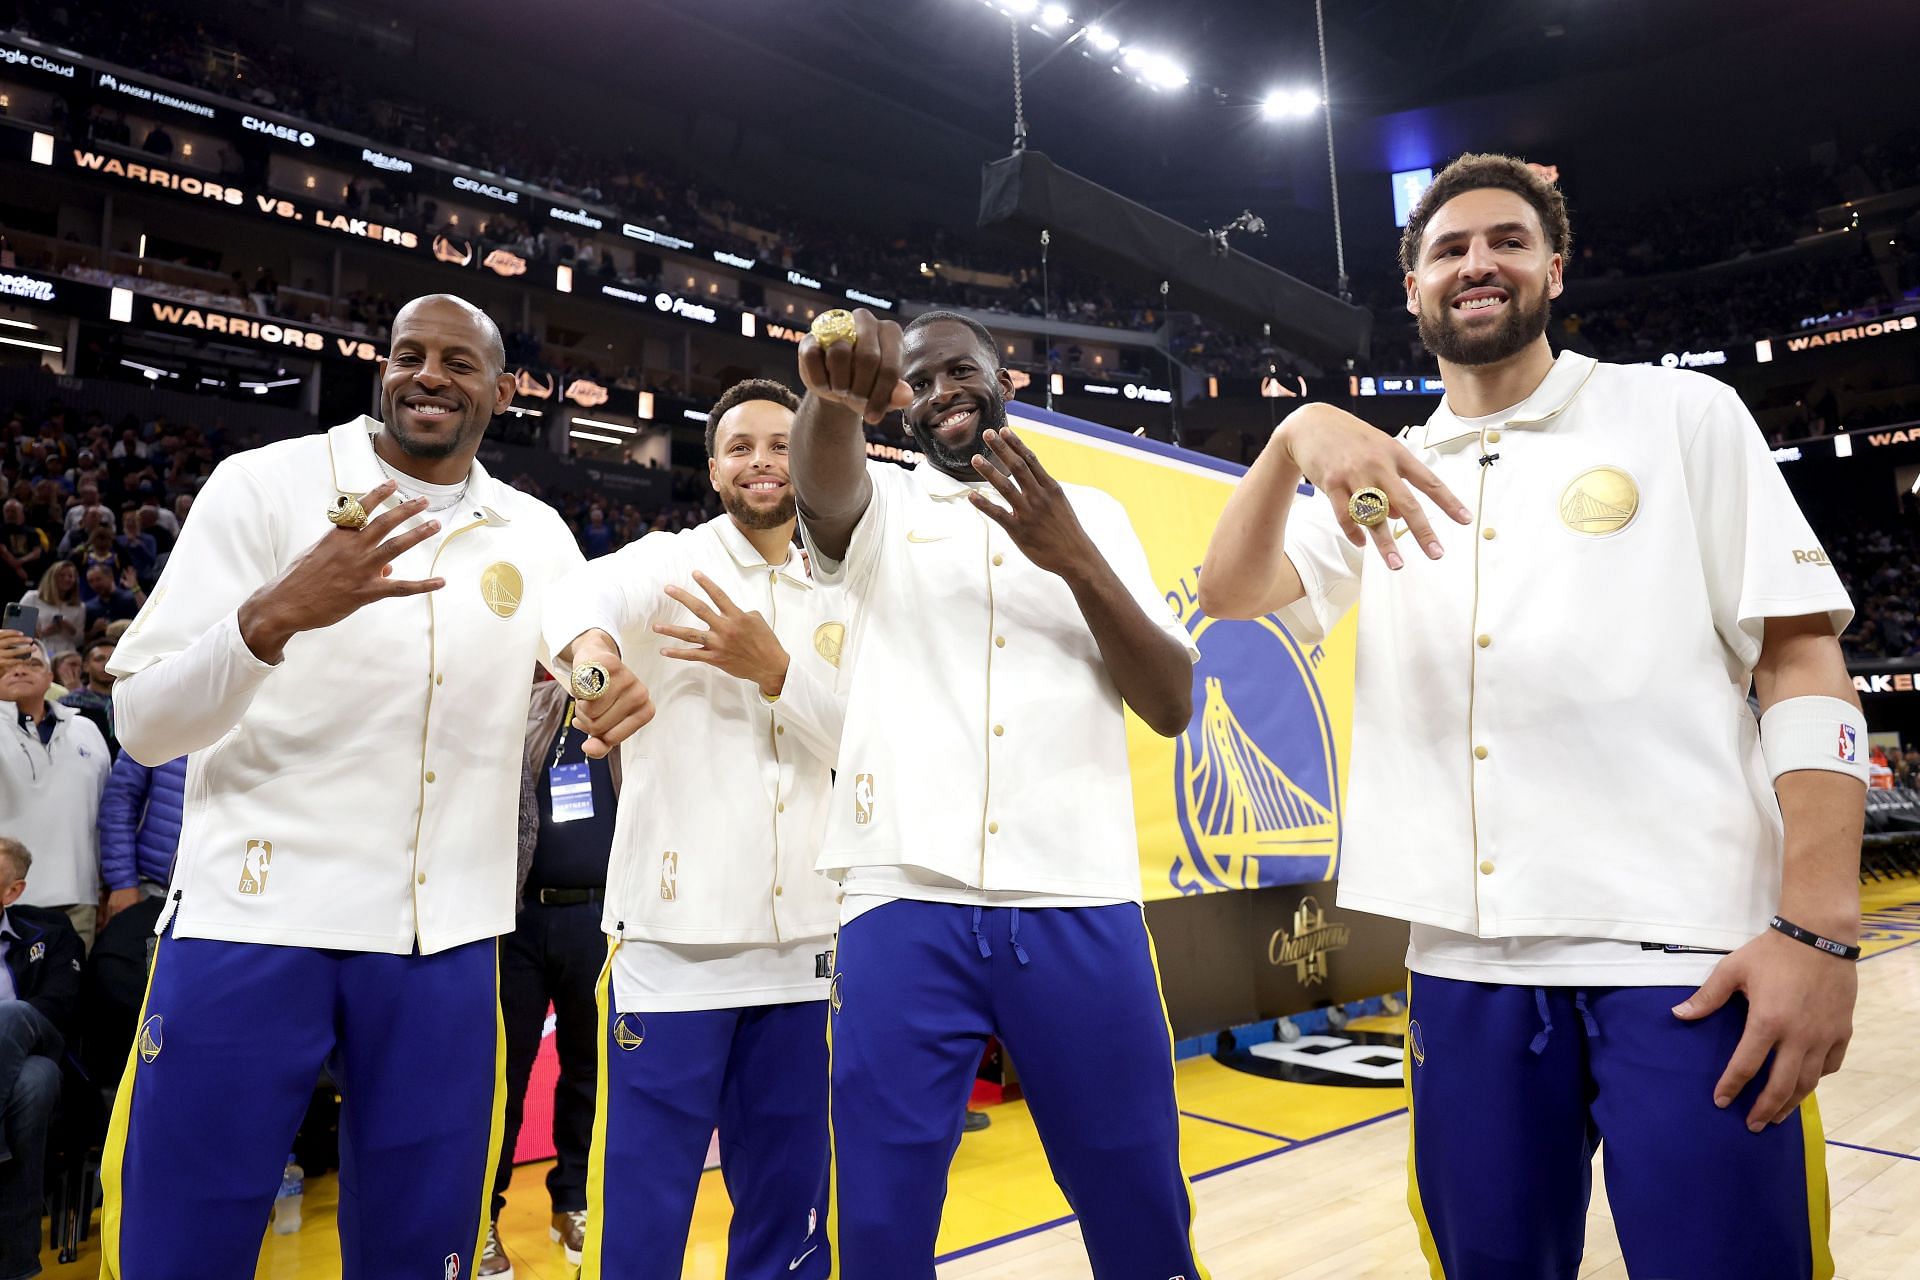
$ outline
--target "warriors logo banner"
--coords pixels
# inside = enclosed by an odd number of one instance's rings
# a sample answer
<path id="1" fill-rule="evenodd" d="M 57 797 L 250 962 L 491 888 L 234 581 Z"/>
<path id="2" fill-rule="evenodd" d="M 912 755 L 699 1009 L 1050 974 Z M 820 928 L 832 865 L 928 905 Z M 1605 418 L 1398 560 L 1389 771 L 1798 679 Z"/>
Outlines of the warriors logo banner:
<path id="1" fill-rule="evenodd" d="M 1006 407 L 1023 437 L 1058 480 L 1101 488 L 1124 504 L 1168 606 L 1192 636 L 1202 655 L 1194 668 L 1193 719 L 1179 739 L 1163 739 L 1129 714 L 1128 735 L 1144 894 L 1150 900 L 1197 893 L 1329 881 L 1337 875 L 1352 712 L 1355 616 L 1350 612 L 1323 645 L 1302 645 L 1272 616 L 1247 622 L 1210 618 L 1197 607 L 1199 570 L 1210 535 L 1243 467 L 1044 410 L 1012 403 Z M 1316 493 L 1300 501 L 1326 501 Z"/>

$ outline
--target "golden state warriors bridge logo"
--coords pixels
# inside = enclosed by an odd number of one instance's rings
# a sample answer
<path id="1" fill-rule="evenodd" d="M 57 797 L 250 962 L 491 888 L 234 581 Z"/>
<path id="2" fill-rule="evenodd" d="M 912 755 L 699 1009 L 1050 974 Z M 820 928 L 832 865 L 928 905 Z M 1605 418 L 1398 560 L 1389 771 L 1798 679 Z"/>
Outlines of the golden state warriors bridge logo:
<path id="1" fill-rule="evenodd" d="M 1339 777 L 1329 715 L 1313 672 L 1322 651 L 1303 649 L 1273 616 L 1239 622 L 1212 618 L 1198 610 L 1196 573 L 1167 596 L 1202 653 L 1194 669 L 1194 717 L 1176 745 L 1175 800 L 1186 847 L 1171 869 L 1172 885 L 1183 893 L 1317 882 L 1334 876 L 1341 839 Z"/>

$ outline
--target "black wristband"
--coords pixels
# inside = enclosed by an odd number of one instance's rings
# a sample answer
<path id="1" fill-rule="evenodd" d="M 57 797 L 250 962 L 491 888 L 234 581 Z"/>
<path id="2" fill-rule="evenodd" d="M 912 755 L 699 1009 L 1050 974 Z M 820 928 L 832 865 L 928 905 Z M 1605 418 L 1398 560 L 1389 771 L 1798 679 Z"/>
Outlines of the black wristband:
<path id="1" fill-rule="evenodd" d="M 1857 961 L 1861 955 L 1861 949 L 1858 945 L 1850 946 L 1824 937 L 1775 915 L 1769 921 L 1770 928 L 1798 941 L 1844 960 Z"/>

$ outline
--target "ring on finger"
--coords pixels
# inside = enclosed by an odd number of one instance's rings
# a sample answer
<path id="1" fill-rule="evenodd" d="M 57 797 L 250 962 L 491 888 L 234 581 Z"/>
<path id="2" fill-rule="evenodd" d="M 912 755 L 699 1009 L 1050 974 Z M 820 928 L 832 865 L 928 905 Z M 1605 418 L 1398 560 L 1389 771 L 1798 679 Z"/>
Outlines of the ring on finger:
<path id="1" fill-rule="evenodd" d="M 574 665 L 570 682 L 572 694 L 577 701 L 592 702 L 603 696 L 607 690 L 610 678 L 608 670 L 603 664 L 595 661 L 588 661 Z"/>
<path id="2" fill-rule="evenodd" d="M 1347 499 L 1347 510 L 1350 517 L 1358 524 L 1367 528 L 1373 528 L 1385 523 L 1389 514 L 1389 499 L 1382 488 L 1370 486 L 1356 491 Z"/>
<path id="3" fill-rule="evenodd" d="M 822 313 L 813 320 L 810 326 L 810 332 L 820 346 L 824 348 L 843 342 L 852 345 L 856 342 L 857 328 L 853 315 L 848 310 L 836 308 Z"/>
<path id="4" fill-rule="evenodd" d="M 327 512 L 327 518 L 334 526 L 352 531 L 364 529 L 369 523 L 368 513 L 359 499 L 351 495 L 342 494 Z"/>

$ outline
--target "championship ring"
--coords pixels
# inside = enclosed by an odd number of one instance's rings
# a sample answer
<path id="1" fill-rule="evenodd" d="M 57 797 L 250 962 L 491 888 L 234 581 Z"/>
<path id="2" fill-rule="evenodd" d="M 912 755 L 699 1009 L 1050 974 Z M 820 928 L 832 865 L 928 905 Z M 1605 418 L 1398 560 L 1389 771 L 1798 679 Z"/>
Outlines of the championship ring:
<path id="1" fill-rule="evenodd" d="M 1388 519 L 1389 503 L 1386 493 L 1378 487 L 1368 487 L 1356 491 L 1347 501 L 1348 514 L 1359 525 L 1369 528 L 1377 527 Z"/>
<path id="2" fill-rule="evenodd" d="M 821 347 L 826 347 L 839 343 L 854 344 L 857 332 L 856 323 L 851 313 L 844 309 L 833 309 L 820 314 L 811 322 L 810 333 Z"/>
<path id="3" fill-rule="evenodd" d="M 327 517 L 334 526 L 345 529 L 355 531 L 365 528 L 369 522 L 368 514 L 360 501 L 355 497 L 343 494 L 337 500 L 334 506 L 328 510 Z"/>
<path id="4" fill-rule="evenodd" d="M 607 668 L 599 662 L 590 661 L 576 664 L 573 669 L 571 679 L 571 690 L 574 697 L 581 702 L 591 702 L 603 696 L 609 684 L 609 674 Z"/>

